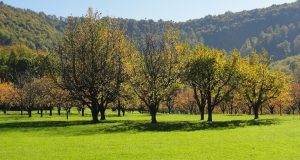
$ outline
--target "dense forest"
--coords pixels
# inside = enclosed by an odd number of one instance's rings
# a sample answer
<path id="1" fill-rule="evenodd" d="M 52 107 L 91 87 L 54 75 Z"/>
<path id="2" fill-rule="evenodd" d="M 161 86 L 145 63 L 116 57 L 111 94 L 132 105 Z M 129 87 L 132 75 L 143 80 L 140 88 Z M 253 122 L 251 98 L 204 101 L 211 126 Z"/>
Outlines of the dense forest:
<path id="1" fill-rule="evenodd" d="M 192 45 L 199 43 L 203 43 L 207 46 L 213 48 L 224 49 L 228 52 L 235 48 L 240 49 L 244 55 L 251 53 L 253 49 L 261 52 L 264 48 L 268 51 L 273 60 L 277 60 L 296 55 L 300 53 L 300 0 L 294 3 L 279 5 L 274 5 L 270 7 L 262 9 L 257 9 L 249 11 L 244 11 L 236 13 L 228 12 L 224 14 L 215 16 L 210 15 L 200 19 L 191 20 L 184 22 L 175 22 L 159 20 L 160 21 L 146 20 L 138 20 L 118 18 L 119 23 L 122 28 L 126 30 L 126 34 L 128 38 L 139 44 L 139 40 L 144 38 L 146 33 L 162 34 L 163 26 L 170 23 L 180 29 L 180 39 L 187 42 Z M 51 48 L 62 35 L 66 22 L 66 18 L 47 15 L 42 12 L 37 13 L 27 9 L 18 9 L 2 3 L 0 5 L 0 45 L 9 45 L 21 43 L 33 49 L 42 49 L 46 50 Z"/>

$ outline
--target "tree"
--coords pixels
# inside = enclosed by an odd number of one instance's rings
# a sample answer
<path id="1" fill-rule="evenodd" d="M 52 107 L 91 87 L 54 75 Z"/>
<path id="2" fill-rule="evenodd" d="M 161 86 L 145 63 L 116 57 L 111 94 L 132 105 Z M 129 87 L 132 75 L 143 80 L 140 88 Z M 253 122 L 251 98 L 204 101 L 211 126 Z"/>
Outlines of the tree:
<path id="1" fill-rule="evenodd" d="M 181 113 L 195 114 L 196 112 L 196 103 L 194 98 L 193 97 L 194 93 L 192 88 L 188 87 L 179 91 L 178 92 L 175 99 L 175 109 L 179 111 Z"/>
<path id="2" fill-rule="evenodd" d="M 20 86 L 18 94 L 19 94 L 19 98 L 18 100 L 20 107 L 25 109 L 28 113 L 28 116 L 31 117 L 32 115 L 32 111 L 35 107 L 39 105 L 38 103 L 37 105 L 37 99 L 39 95 L 39 91 L 37 87 L 34 85 L 33 80 L 28 80 L 28 79 L 22 83 L 25 83 L 21 86 Z M 41 115 L 42 117 L 42 112 Z"/>
<path id="3" fill-rule="evenodd" d="M 228 114 L 236 114 L 240 112 L 238 111 L 246 112 L 247 109 L 245 107 L 245 102 L 237 91 L 233 91 L 233 92 L 226 96 L 223 101 L 219 104 L 220 109 L 224 115 L 225 111 L 227 111 Z"/>
<path id="4" fill-rule="evenodd" d="M 6 113 L 6 111 L 10 105 L 12 105 L 17 104 L 16 99 L 18 95 L 17 92 L 18 92 L 16 87 L 11 83 L 0 83 L 0 107 L 3 111 L 5 115 Z"/>
<path id="5" fill-rule="evenodd" d="M 128 75 L 130 78 L 129 80 L 132 87 L 137 96 L 141 99 L 148 108 L 150 112 L 152 119 L 151 123 L 157 123 L 156 116 L 160 103 L 169 96 L 170 90 L 174 88 L 179 82 L 179 73 L 180 59 L 179 54 L 183 51 L 183 47 L 179 45 L 178 38 L 178 32 L 173 29 L 167 29 L 163 37 L 159 40 L 155 39 L 152 35 L 148 35 L 145 40 L 145 46 L 141 52 L 135 52 L 131 53 L 128 57 L 128 66 L 126 66 Z"/>
<path id="6" fill-rule="evenodd" d="M 117 72 L 118 72 L 116 80 L 117 84 L 116 83 L 117 89 L 116 94 L 117 94 L 114 102 L 116 106 L 118 113 L 119 118 L 121 116 L 121 112 L 122 110 L 123 116 L 125 115 L 126 101 L 133 98 L 134 93 L 130 87 L 130 85 L 127 80 L 128 79 L 125 74 L 124 64 L 122 61 L 122 57 L 120 56 L 118 56 L 118 61 Z"/>
<path id="7" fill-rule="evenodd" d="M 170 89 L 168 94 L 167 95 L 165 100 L 164 101 L 166 106 L 168 110 L 168 112 L 170 115 L 173 111 L 174 107 L 175 99 L 177 95 L 178 89 L 176 88 L 172 88 L 174 89 Z"/>
<path id="8" fill-rule="evenodd" d="M 205 107 L 207 102 L 206 101 L 205 95 L 202 89 L 200 89 L 200 81 L 202 81 L 191 72 L 195 72 L 195 70 L 191 68 L 186 68 L 186 69 L 182 75 L 183 81 L 185 82 L 192 87 L 193 91 L 193 96 L 195 100 L 199 110 L 200 116 L 200 120 L 204 120 Z M 199 46 L 191 52 L 186 61 L 185 64 L 187 67 L 191 67 L 191 61 L 193 61 L 198 53 L 201 52 L 206 52 L 206 51 L 208 48 L 203 47 L 205 46 Z M 194 67 L 196 67 L 195 65 Z"/>
<path id="9" fill-rule="evenodd" d="M 295 54 L 299 54 L 300 52 L 300 35 L 297 35 L 294 40 L 293 43 L 294 41 L 294 49 L 295 51 L 294 50 Z"/>
<path id="10" fill-rule="evenodd" d="M 293 106 L 294 99 L 293 94 L 293 90 L 296 91 L 294 90 L 299 90 L 299 88 L 297 89 L 298 85 L 294 83 L 288 83 L 288 84 L 284 86 L 283 90 L 281 92 L 276 98 L 268 100 L 267 102 L 268 108 L 271 114 L 274 114 L 271 112 L 275 112 L 277 111 L 281 116 L 283 112 L 283 111 L 288 109 L 291 106 Z"/>
<path id="11" fill-rule="evenodd" d="M 298 83 L 292 83 L 290 88 L 291 104 L 290 103 L 289 107 L 292 112 L 292 114 L 294 114 L 296 109 L 298 109 L 298 110 L 300 114 L 300 84 Z"/>
<path id="12" fill-rule="evenodd" d="M 29 74 L 33 77 L 40 77 L 44 75 L 45 73 L 45 67 L 46 63 L 48 60 L 48 56 L 49 55 L 44 52 L 40 51 L 35 51 L 30 49 L 25 46 L 21 45 L 16 45 L 12 46 L 0 46 L 0 80 L 6 82 L 12 82 L 18 85 L 20 76 L 28 75 Z"/>
<path id="13" fill-rule="evenodd" d="M 186 81 L 194 88 L 195 98 L 199 108 L 200 112 L 204 113 L 204 107 L 207 103 L 208 121 L 212 121 L 212 113 L 216 105 L 220 103 L 233 91 L 238 87 L 238 83 L 239 79 L 238 75 L 239 63 L 239 54 L 236 50 L 231 53 L 230 57 L 226 58 L 226 54 L 225 51 L 220 51 L 216 49 L 210 49 L 200 45 L 194 49 L 191 60 L 187 63 L 186 68 L 184 75 L 186 77 Z M 201 102 L 196 93 L 198 92 L 201 96 Z"/>
<path id="14" fill-rule="evenodd" d="M 243 85 L 241 88 L 244 95 L 246 99 L 251 106 L 253 110 L 254 114 L 254 119 L 258 119 L 258 114 L 259 110 L 264 103 L 269 100 L 278 97 L 282 90 L 284 86 L 286 80 L 283 74 L 279 72 L 273 72 L 267 69 L 270 64 L 270 60 L 268 60 L 265 51 L 260 56 L 254 51 L 250 57 L 249 57 L 247 62 L 246 62 L 242 71 L 243 73 Z"/>
<path id="15" fill-rule="evenodd" d="M 101 120 L 105 120 L 105 111 L 109 103 L 113 102 L 117 95 L 118 95 L 120 82 L 118 78 L 120 73 L 118 67 L 126 50 L 126 41 L 123 32 L 113 20 L 109 18 L 100 18 L 99 12 L 95 12 L 90 8 L 86 16 L 81 18 L 77 21 L 71 17 L 68 20 L 68 27 L 67 25 L 62 45 L 58 48 L 59 65 L 54 65 L 52 77 L 56 80 L 57 84 L 63 89 L 68 91 L 73 99 L 79 101 L 90 108 L 92 112 L 93 122 L 98 122 L 98 114 L 101 113 Z"/>

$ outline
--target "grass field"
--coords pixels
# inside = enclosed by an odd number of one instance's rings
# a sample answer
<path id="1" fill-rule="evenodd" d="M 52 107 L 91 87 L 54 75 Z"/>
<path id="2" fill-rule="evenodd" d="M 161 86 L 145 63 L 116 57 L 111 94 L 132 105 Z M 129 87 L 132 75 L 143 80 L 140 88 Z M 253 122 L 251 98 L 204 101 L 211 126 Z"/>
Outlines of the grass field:
<path id="1" fill-rule="evenodd" d="M 106 160 L 111 159 L 200 159 L 261 159 L 265 160 L 300 159 L 300 116 L 287 116 L 269 115 L 261 116 L 259 121 L 252 121 L 253 116 L 244 115 L 240 116 L 214 115 L 214 122 L 210 124 L 198 121 L 198 115 L 168 115 L 160 114 L 157 118 L 159 122 L 157 125 L 150 125 L 150 115 L 137 113 L 131 114 L 127 113 L 124 117 L 117 117 L 115 113 L 108 113 L 107 120 L 97 124 L 90 124 L 91 116 L 82 117 L 74 111 L 68 122 L 63 114 L 60 118 L 55 112 L 53 117 L 45 116 L 41 118 L 35 114 L 29 119 L 26 114 L 22 116 L 15 112 L 8 112 L 7 116 L 0 112 L 0 160 L 38 160 L 47 159 L 55 160 L 59 159 L 68 160 L 102 159 Z"/>

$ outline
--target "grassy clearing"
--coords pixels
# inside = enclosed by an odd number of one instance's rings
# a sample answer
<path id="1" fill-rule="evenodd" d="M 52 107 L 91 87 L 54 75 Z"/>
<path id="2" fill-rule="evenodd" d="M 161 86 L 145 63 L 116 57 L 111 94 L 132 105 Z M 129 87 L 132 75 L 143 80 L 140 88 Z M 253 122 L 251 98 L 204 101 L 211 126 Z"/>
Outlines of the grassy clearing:
<path id="1" fill-rule="evenodd" d="M 108 113 L 107 120 L 97 124 L 90 124 L 91 116 L 82 117 L 74 111 L 68 122 L 65 116 L 58 117 L 55 113 L 53 117 L 46 116 L 41 118 L 37 115 L 33 115 L 29 120 L 26 115 L 20 116 L 18 112 L 8 112 L 9 115 L 0 114 L 0 160 L 27 159 L 37 160 L 44 159 L 81 159 L 151 159 L 274 159 L 300 159 L 300 116 L 287 116 L 269 115 L 261 116 L 261 119 L 257 121 L 252 120 L 253 116 L 244 115 L 240 116 L 214 115 L 214 122 L 210 124 L 198 121 L 198 115 L 158 115 L 157 119 L 160 122 L 156 125 L 150 125 L 150 116 L 146 114 L 128 114 L 124 117 L 115 117 L 116 113 Z"/>

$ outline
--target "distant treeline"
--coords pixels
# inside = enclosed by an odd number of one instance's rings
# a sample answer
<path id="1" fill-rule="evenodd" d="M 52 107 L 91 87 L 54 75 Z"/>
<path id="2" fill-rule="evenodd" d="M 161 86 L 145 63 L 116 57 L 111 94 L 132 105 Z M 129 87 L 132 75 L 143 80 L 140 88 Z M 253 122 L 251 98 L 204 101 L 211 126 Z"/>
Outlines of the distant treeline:
<path id="1" fill-rule="evenodd" d="M 299 1 L 290 4 L 276 5 L 263 9 L 257 9 L 249 11 L 244 11 L 236 13 L 228 12 L 222 15 L 216 16 L 206 16 L 205 18 L 176 23 L 169 21 L 164 21 L 160 20 L 156 22 L 152 20 L 141 20 L 139 21 L 131 19 L 117 19 L 121 27 L 126 30 L 126 34 L 129 39 L 140 45 L 139 40 L 145 38 L 146 33 L 152 33 L 157 35 L 161 34 L 163 30 L 163 26 L 170 24 L 180 29 L 180 39 L 192 45 L 203 43 L 207 46 L 213 48 L 224 49 L 229 52 L 235 48 L 240 49 L 244 55 L 249 54 L 254 50 L 261 52 L 264 48 L 269 52 L 269 56 L 274 60 L 282 59 L 289 56 L 295 55 L 300 53 L 300 12 L 299 14 L 300 5 Z M 37 13 L 30 10 L 18 9 L 7 5 L 2 2 L 0 5 L 0 45 L 9 45 L 21 43 L 33 49 L 40 49 L 47 50 L 52 49 L 61 37 L 67 23 L 66 18 L 46 15 L 43 12 Z"/>

